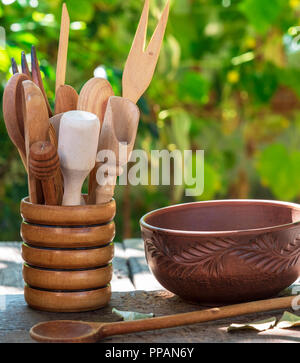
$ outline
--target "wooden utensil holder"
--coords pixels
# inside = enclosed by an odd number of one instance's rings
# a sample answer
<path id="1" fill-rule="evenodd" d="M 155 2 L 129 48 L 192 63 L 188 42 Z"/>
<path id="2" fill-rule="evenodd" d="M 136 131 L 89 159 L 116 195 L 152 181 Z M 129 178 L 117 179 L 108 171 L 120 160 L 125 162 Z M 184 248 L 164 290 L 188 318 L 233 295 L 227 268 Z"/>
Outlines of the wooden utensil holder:
<path id="1" fill-rule="evenodd" d="M 115 216 L 116 208 L 115 201 L 100 205 L 68 206 L 56 206 L 32 204 L 26 197 L 21 203 L 21 213 L 23 220 L 21 227 L 21 235 L 23 240 L 22 251 L 22 256 L 24 260 L 23 275 L 25 283 L 24 295 L 28 305 L 39 310 L 55 312 L 75 312 L 95 310 L 105 306 L 109 303 L 111 295 L 110 283 L 113 271 L 112 262 L 114 251 L 113 241 L 115 234 L 115 226 L 113 220 Z"/>

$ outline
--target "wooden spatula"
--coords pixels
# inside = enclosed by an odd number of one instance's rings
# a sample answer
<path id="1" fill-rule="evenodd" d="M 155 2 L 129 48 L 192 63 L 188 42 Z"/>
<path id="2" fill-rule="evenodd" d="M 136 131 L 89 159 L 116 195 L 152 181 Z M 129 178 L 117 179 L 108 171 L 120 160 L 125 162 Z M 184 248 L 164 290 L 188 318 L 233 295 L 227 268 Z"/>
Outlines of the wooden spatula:
<path id="1" fill-rule="evenodd" d="M 77 109 L 78 95 L 74 88 L 68 85 L 65 85 L 66 74 L 67 60 L 68 47 L 69 35 L 70 19 L 67 8 L 65 2 L 63 5 L 62 12 L 60 34 L 58 53 L 57 65 L 56 72 L 56 86 L 55 109 L 55 114 L 66 112 Z"/>
<path id="2" fill-rule="evenodd" d="M 42 141 L 49 141 L 49 116 L 47 106 L 44 97 L 40 88 L 31 81 L 28 80 L 23 82 L 24 96 L 25 101 L 23 115 L 24 113 L 25 139 L 25 144 L 27 160 L 28 181 L 30 201 L 35 204 L 43 204 L 44 200 L 40 181 L 36 179 L 29 169 L 29 154 L 30 148 L 35 142 Z"/>
<path id="3" fill-rule="evenodd" d="M 98 169 L 99 173 L 97 179 L 99 184 L 96 190 L 96 204 L 100 204 L 110 202 L 114 194 L 115 185 L 117 176 L 121 175 L 123 171 L 122 168 L 129 160 L 133 149 L 136 137 L 140 114 L 138 107 L 134 103 L 127 99 L 115 96 L 109 98 L 101 133 L 100 136 L 99 151 L 110 150 L 115 153 L 115 160 L 110 161 L 109 158 L 105 165 L 106 178 L 100 174 L 101 169 Z M 102 176 L 102 180 L 98 180 Z"/>
<path id="4" fill-rule="evenodd" d="M 145 49 L 149 11 L 149 0 L 145 0 L 145 2 L 143 10 L 132 46 L 125 65 L 122 82 L 123 92 L 123 97 L 130 99 L 132 102 L 136 103 L 146 90 L 151 82 L 157 63 L 167 23 L 169 13 L 170 1 L 168 0 L 164 10 L 147 48 Z"/>
<path id="5" fill-rule="evenodd" d="M 81 191 L 84 181 L 95 165 L 96 156 L 98 144 L 100 128 L 100 122 L 96 115 L 88 112 L 80 111 L 69 111 L 63 115 L 60 122 L 60 126 L 58 148 L 58 152 L 60 160 L 62 173 L 64 178 L 64 190 L 63 205 L 81 205 Z"/>
<path id="6" fill-rule="evenodd" d="M 4 91 L 3 98 L 3 112 L 4 120 L 8 134 L 10 138 L 18 150 L 23 163 L 27 171 L 26 152 L 24 134 L 24 128 L 23 105 L 23 91 L 22 82 L 28 80 L 28 78 L 25 74 L 15 73 L 11 78 L 7 84 Z"/>
<path id="7" fill-rule="evenodd" d="M 107 104 L 109 97 L 113 96 L 114 94 L 113 90 L 110 84 L 106 79 L 98 78 L 92 78 L 84 85 L 80 93 L 77 106 L 78 110 L 82 110 L 94 113 L 98 116 L 100 124 L 100 129 L 103 122 L 104 116 L 106 110 Z M 96 174 L 99 164 L 97 163 L 95 167 L 90 174 L 89 181 L 89 191 L 88 204 L 95 204 L 96 200 L 96 189 L 97 187 Z M 99 145 L 98 148 L 99 151 Z"/>

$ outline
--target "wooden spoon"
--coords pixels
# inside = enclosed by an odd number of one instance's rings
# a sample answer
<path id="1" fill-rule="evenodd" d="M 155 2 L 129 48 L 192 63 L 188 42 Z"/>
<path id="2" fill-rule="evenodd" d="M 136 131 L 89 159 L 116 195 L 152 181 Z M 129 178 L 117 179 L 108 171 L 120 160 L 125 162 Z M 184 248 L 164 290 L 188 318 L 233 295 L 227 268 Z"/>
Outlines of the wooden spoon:
<path id="1" fill-rule="evenodd" d="M 140 320 L 109 323 L 102 323 L 75 321 L 55 321 L 40 323 L 31 328 L 30 333 L 31 337 L 36 340 L 42 342 L 56 342 L 61 343 L 65 342 L 76 343 L 88 343 L 97 342 L 104 338 L 111 336 L 153 330 L 163 329 L 217 320 L 242 315 L 260 312 L 290 308 L 295 296 L 288 296 L 290 297 L 277 298 L 233 305 L 217 308 L 208 309 L 187 313 L 166 316 Z"/>
<path id="2" fill-rule="evenodd" d="M 112 88 L 110 84 L 106 79 L 100 78 L 92 78 L 84 85 L 81 91 L 79 96 L 77 109 L 87 111 L 95 114 L 98 116 L 100 123 L 100 131 L 103 122 L 108 100 L 114 93 Z M 100 163 L 96 163 L 95 167 L 90 174 L 89 181 L 88 204 L 95 204 L 96 200 L 96 190 L 97 186 L 96 175 L 99 164 Z M 99 145 L 98 148 L 99 151 Z"/>
<path id="3" fill-rule="evenodd" d="M 115 159 L 110 162 L 109 158 L 105 166 L 105 172 L 108 174 L 104 181 L 107 185 L 99 183 L 99 178 L 97 178 L 99 184 L 96 189 L 96 204 L 103 204 L 111 201 L 113 197 L 117 176 L 121 175 L 123 171 L 122 168 L 129 160 L 135 143 L 140 114 L 138 107 L 130 100 L 120 97 L 113 96 L 109 98 L 101 133 L 99 145 L 99 151 L 111 150 L 115 154 Z"/>
<path id="4" fill-rule="evenodd" d="M 13 75 L 5 88 L 3 98 L 3 112 L 4 120 L 7 130 L 9 136 L 12 141 L 18 150 L 25 168 L 27 171 L 26 152 L 24 136 L 24 128 L 23 105 L 23 93 L 22 82 L 28 80 L 27 76 L 23 74 L 18 73 Z"/>
<path id="5" fill-rule="evenodd" d="M 78 109 L 77 108 L 78 100 L 79 96 L 74 88 L 68 85 L 62 85 L 57 89 L 56 93 L 55 106 L 55 115 Z"/>
<path id="6" fill-rule="evenodd" d="M 40 181 L 36 179 L 29 169 L 29 156 L 30 148 L 35 142 L 42 141 L 49 141 L 49 118 L 47 106 L 40 88 L 31 81 L 28 80 L 23 82 L 24 96 L 25 101 L 24 108 L 25 132 L 25 143 L 27 159 L 28 181 L 30 201 L 35 204 L 43 204 L 44 200 Z"/>

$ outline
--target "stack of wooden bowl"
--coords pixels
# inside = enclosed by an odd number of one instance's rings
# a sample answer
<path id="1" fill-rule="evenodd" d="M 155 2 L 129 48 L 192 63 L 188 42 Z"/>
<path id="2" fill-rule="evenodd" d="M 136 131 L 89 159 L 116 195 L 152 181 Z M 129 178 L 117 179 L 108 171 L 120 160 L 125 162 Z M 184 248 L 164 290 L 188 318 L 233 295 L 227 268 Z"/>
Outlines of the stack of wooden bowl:
<path id="1" fill-rule="evenodd" d="M 111 295 L 110 282 L 112 278 L 113 269 L 111 263 L 113 256 L 114 247 L 112 242 L 115 234 L 115 225 L 113 221 L 116 210 L 115 200 L 106 204 L 100 205 L 68 206 L 59 206 L 39 205 L 30 203 L 27 198 L 21 202 L 21 214 L 23 218 L 21 233 L 23 241 L 22 254 L 24 261 L 23 275 L 25 283 L 25 299 L 29 306 L 41 310 L 59 312 L 75 312 L 93 310 L 103 307 L 109 302 Z"/>

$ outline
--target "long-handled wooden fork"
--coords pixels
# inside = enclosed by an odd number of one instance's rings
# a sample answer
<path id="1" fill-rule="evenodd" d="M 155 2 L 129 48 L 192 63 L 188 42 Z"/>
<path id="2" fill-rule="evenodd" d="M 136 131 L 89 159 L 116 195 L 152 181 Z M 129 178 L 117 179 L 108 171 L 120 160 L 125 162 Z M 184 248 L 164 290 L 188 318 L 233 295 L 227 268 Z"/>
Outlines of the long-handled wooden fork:
<path id="1" fill-rule="evenodd" d="M 170 3 L 170 1 L 168 0 L 164 10 L 150 41 L 146 49 L 145 50 L 149 12 L 149 0 L 145 0 L 143 11 L 140 19 L 133 43 L 124 68 L 122 83 L 123 93 L 123 97 L 128 99 L 135 103 L 136 103 L 146 90 L 151 82 L 156 67 L 162 44 L 168 19 Z"/>
<path id="2" fill-rule="evenodd" d="M 111 146 L 112 151 L 118 154 L 118 149 L 123 150 L 124 155 L 116 155 L 116 160 L 123 159 L 127 161 L 122 166 L 128 162 L 129 156 L 134 146 L 138 124 L 137 118 L 139 113 L 135 105 L 148 87 L 152 79 L 156 67 L 164 36 L 169 14 L 170 1 L 168 0 L 158 24 L 146 49 L 145 48 L 149 11 L 149 0 L 145 0 L 143 11 L 138 26 L 133 43 L 124 68 L 122 83 L 122 97 L 112 97 L 108 100 L 109 107 L 105 116 L 102 135 L 100 135 L 99 150 L 103 150 L 108 147 L 106 139 L 115 141 Z M 113 196 L 114 192 L 114 185 L 110 184 L 108 185 L 98 185 L 96 189 L 96 203 L 99 204 L 109 201 Z M 126 147 L 122 146 L 122 141 L 126 143 L 130 140 Z M 116 183 L 116 174 L 111 180 Z M 102 136 L 105 132 L 105 137 Z M 95 179 L 97 174 L 94 174 Z"/>

